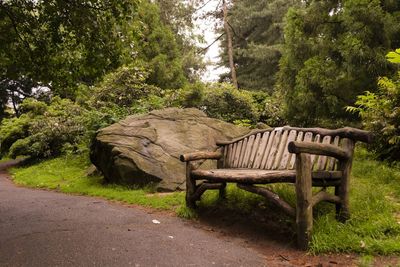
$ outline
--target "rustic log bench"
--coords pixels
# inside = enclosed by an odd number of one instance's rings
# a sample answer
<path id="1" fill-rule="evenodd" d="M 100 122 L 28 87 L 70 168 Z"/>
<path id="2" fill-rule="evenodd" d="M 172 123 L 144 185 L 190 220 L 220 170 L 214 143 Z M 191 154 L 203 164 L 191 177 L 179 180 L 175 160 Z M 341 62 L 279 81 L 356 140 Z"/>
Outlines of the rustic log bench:
<path id="1" fill-rule="evenodd" d="M 239 188 L 264 196 L 282 209 L 290 216 L 296 218 L 298 246 L 303 249 L 307 249 L 311 235 L 313 222 L 312 207 L 321 201 L 327 201 L 336 204 L 336 213 L 338 221 L 346 221 L 349 217 L 349 182 L 355 142 L 360 141 L 369 143 L 372 138 L 369 132 L 349 127 L 334 130 L 319 128 L 298 128 L 286 126 L 284 127 L 253 131 L 249 134 L 231 141 L 217 141 L 218 151 L 197 152 L 181 155 L 180 160 L 186 163 L 186 206 L 196 208 L 196 202 L 207 189 L 219 189 L 222 198 L 225 194 L 226 182 L 236 183 Z M 270 184 L 273 183 L 295 183 L 296 199 L 296 209 L 291 206 L 283 200 L 275 193 L 265 187 L 255 185 Z M 217 160 L 217 169 L 199 169 L 200 165 L 207 159 Z M 312 186 L 322 188 L 316 195 L 312 193 Z M 331 194 L 326 191 L 327 187 L 334 187 L 335 193 Z"/>

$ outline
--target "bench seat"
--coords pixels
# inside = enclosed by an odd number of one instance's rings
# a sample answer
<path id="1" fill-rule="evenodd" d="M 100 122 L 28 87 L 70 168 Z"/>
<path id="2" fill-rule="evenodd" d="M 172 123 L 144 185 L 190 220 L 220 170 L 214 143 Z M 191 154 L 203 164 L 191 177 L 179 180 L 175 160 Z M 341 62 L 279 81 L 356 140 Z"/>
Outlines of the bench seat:
<path id="1" fill-rule="evenodd" d="M 250 184 L 260 184 L 279 183 L 283 182 L 288 183 L 296 183 L 296 170 L 272 170 L 250 169 L 242 168 L 240 169 L 223 169 L 193 170 L 191 173 L 192 177 L 197 180 L 207 180 L 211 182 L 228 182 Z M 334 186 L 340 184 L 340 180 L 342 177 L 342 171 L 313 171 L 312 176 L 313 186 Z"/>

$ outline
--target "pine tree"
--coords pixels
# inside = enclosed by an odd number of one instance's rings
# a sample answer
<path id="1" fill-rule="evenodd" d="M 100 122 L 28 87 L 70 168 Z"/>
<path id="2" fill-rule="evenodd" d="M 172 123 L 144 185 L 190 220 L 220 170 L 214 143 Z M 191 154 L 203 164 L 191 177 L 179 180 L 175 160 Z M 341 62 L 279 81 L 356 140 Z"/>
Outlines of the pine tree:
<path id="1" fill-rule="evenodd" d="M 229 11 L 229 25 L 233 33 L 233 41 L 234 59 L 239 87 L 254 90 L 260 90 L 272 92 L 274 86 L 279 65 L 283 41 L 283 19 L 289 7 L 296 6 L 299 0 L 235 0 Z M 224 65 L 228 67 L 227 54 L 227 49 L 223 50 Z"/>

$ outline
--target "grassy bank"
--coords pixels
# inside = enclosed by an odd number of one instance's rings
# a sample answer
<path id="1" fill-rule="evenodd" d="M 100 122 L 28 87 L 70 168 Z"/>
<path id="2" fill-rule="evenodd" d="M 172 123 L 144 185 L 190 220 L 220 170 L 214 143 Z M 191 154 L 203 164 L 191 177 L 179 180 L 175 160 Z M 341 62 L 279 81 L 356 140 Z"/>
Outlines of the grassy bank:
<path id="1" fill-rule="evenodd" d="M 85 174 L 89 164 L 86 156 L 68 156 L 66 157 L 61 157 L 44 161 L 34 165 L 24 167 L 12 168 L 11 171 L 14 181 L 17 184 L 34 188 L 38 188 L 51 189 L 66 193 L 94 196 L 143 206 L 163 210 L 173 210 L 183 205 L 184 193 L 178 193 L 158 195 L 151 195 L 153 191 L 151 187 L 141 189 L 111 184 L 104 184 L 102 177 L 97 176 L 89 177 Z"/>
<path id="2" fill-rule="evenodd" d="M 315 210 L 314 232 L 312 245 L 310 251 L 314 253 L 335 252 L 355 252 L 363 254 L 380 254 L 384 255 L 400 253 L 400 169 L 370 159 L 365 151 L 358 149 L 353 166 L 353 173 L 351 189 L 351 205 L 352 217 L 346 224 L 338 223 L 334 217 L 334 209 L 333 205 L 325 203 L 318 205 Z M 15 168 L 11 170 L 15 183 L 34 188 L 44 188 L 58 190 L 62 192 L 101 197 L 157 209 L 175 211 L 179 216 L 190 217 L 196 214 L 184 207 L 184 193 L 162 194 L 152 194 L 152 188 L 138 189 L 115 185 L 103 185 L 101 177 L 86 177 L 85 171 L 89 163 L 84 156 L 74 157 L 70 156 L 48 160 L 31 166 Z M 226 200 L 224 201 L 223 206 L 242 214 L 248 214 L 252 212 L 255 206 L 269 206 L 261 197 L 238 189 L 234 186 L 229 186 Z M 283 185 L 273 185 L 274 189 L 290 202 L 294 203 L 294 192 L 292 186 Z M 215 192 L 206 192 L 201 203 L 202 206 L 217 206 L 221 204 Z"/>

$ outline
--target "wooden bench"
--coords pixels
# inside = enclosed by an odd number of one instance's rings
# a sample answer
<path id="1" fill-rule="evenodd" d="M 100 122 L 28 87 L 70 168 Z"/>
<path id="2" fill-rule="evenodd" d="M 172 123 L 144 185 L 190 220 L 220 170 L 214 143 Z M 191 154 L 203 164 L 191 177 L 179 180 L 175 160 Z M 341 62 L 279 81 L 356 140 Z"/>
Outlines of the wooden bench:
<path id="1" fill-rule="evenodd" d="M 334 130 L 319 128 L 298 128 L 286 126 L 285 127 L 253 131 L 249 134 L 231 141 L 217 141 L 218 151 L 197 152 L 181 155 L 180 160 L 186 163 L 186 206 L 196 208 L 196 202 L 207 189 L 220 189 L 220 195 L 224 198 L 226 182 L 236 183 L 239 188 L 264 196 L 282 209 L 290 216 L 296 218 L 297 232 L 297 241 L 300 248 L 307 249 L 311 235 L 313 222 L 312 207 L 321 201 L 327 201 L 336 204 L 336 211 L 337 219 L 344 222 L 349 218 L 349 182 L 355 142 L 360 141 L 369 143 L 373 136 L 368 132 L 348 127 Z M 296 195 L 296 207 L 294 208 L 283 200 L 276 194 L 265 187 L 255 185 L 270 184 L 273 183 L 295 183 Z M 207 159 L 217 160 L 217 169 L 199 169 L 200 165 Z M 316 195 L 312 193 L 312 186 L 322 188 Z M 326 191 L 327 187 L 335 187 L 335 193 L 331 194 Z"/>

